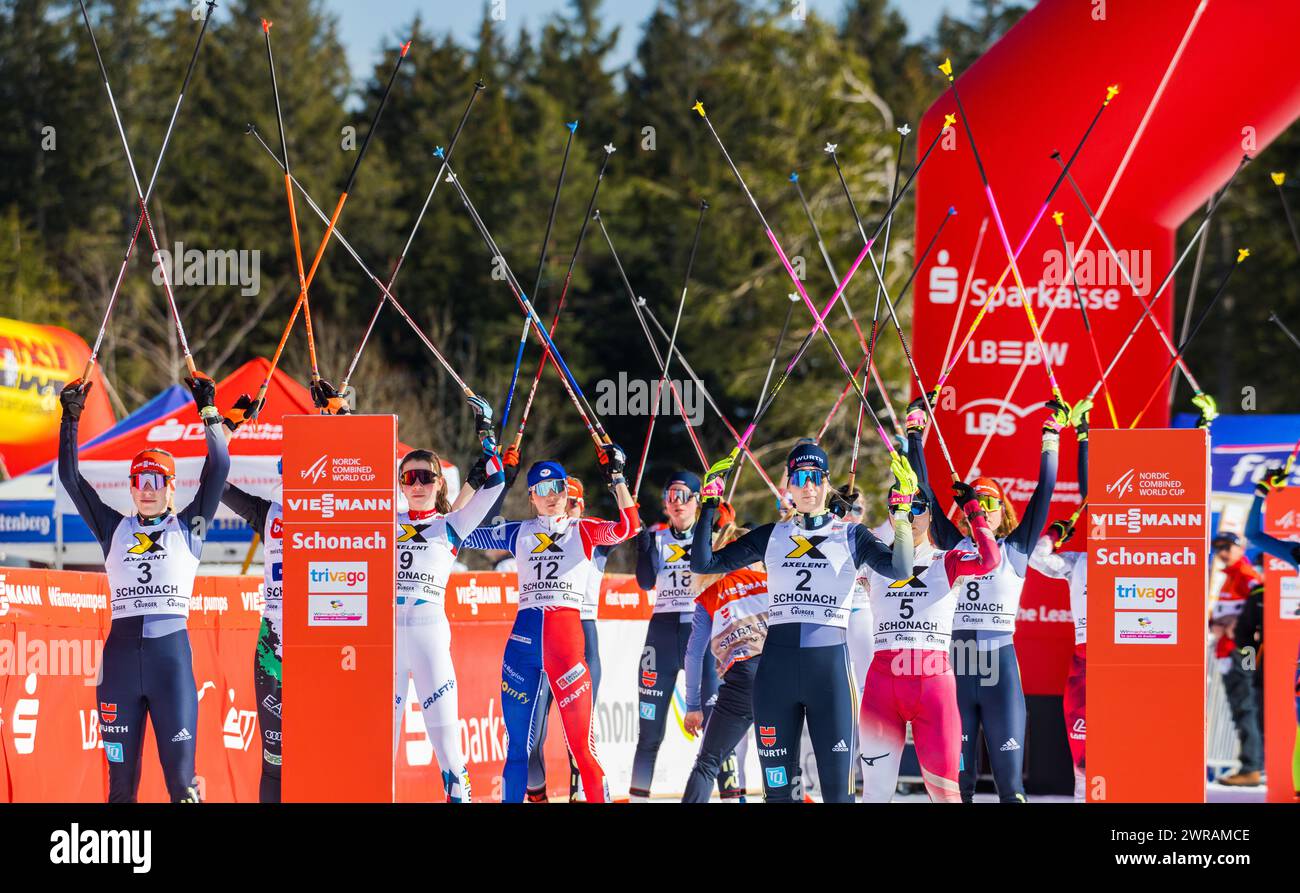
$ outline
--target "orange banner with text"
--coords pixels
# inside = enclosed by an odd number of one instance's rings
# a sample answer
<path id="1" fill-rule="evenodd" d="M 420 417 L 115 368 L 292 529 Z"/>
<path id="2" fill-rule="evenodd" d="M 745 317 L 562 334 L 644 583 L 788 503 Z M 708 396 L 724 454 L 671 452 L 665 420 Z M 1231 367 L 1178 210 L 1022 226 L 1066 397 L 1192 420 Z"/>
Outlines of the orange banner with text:
<path id="1" fill-rule="evenodd" d="M 107 764 L 102 752 L 95 686 L 102 646 L 110 625 L 105 575 L 0 567 L 0 802 L 104 802 L 107 797 Z M 261 577 L 200 577 L 196 580 L 189 625 L 199 703 L 196 767 L 204 800 L 212 802 L 257 802 L 261 765 L 253 671 L 262 604 Z M 452 573 L 447 588 L 447 610 L 452 628 L 453 656 L 459 679 L 461 737 L 476 799 L 497 800 L 506 747 L 500 707 L 501 660 L 517 604 L 514 573 Z M 397 800 L 404 802 L 441 802 L 444 796 L 438 768 L 418 709 L 404 716 L 397 766 Z M 601 621 L 647 621 L 652 609 L 648 597 L 637 588 L 634 576 L 607 575 L 600 610 Z M 146 730 L 140 802 L 167 802 L 151 728 Z M 559 799 L 568 794 L 568 771 L 561 734 L 549 734 L 545 748 L 550 796 Z M 386 710 L 378 732 L 391 749 L 391 675 L 382 685 Z M 361 731 L 352 723 L 341 724 L 324 741 L 332 746 Z M 356 767 L 340 762 L 321 781 L 329 786 Z"/>
<path id="2" fill-rule="evenodd" d="M 1295 802 L 1300 796 L 1300 577 L 1293 566 L 1272 556 L 1264 555 L 1266 586 L 1262 655 L 1265 759 L 1269 802 Z M 1271 493 L 1265 505 L 1265 532 L 1280 539 L 1300 541 L 1300 488 L 1288 487 Z"/>
<path id="3" fill-rule="evenodd" d="M 1205 797 L 1205 739 L 1206 619 L 1209 534 L 1209 439 L 1201 429 L 1125 430 L 1095 429 L 1090 437 L 1088 530 L 1087 799 L 1093 802 L 1203 802 Z"/>
<path id="4" fill-rule="evenodd" d="M 341 416 L 286 416 L 284 422 L 283 487 L 284 528 L 283 743 L 282 795 L 284 802 L 392 802 L 394 798 L 392 730 L 393 717 L 396 470 L 396 416 Z"/>

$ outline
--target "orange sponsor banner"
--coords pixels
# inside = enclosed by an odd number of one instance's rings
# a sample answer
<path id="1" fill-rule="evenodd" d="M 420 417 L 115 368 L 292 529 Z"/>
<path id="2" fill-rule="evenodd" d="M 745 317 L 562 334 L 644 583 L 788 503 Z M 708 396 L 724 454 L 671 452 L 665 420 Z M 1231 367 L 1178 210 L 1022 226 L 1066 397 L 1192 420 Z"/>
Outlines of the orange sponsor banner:
<path id="1" fill-rule="evenodd" d="M 1264 714 L 1265 765 L 1268 781 L 1267 801 L 1295 803 L 1300 795 L 1300 577 L 1291 565 L 1270 555 L 1264 555 L 1266 587 L 1264 611 L 1264 640 L 1262 651 Z M 1265 506 L 1265 532 L 1280 539 L 1300 541 L 1300 488 L 1289 487 L 1270 493 Z"/>
<path id="2" fill-rule="evenodd" d="M 1088 525 L 1088 708 L 1087 799 L 1094 802 L 1203 802 L 1205 797 L 1205 739 L 1206 619 L 1209 535 L 1209 439 L 1201 429 L 1147 430 L 1097 430 L 1092 433 Z"/>
<path id="3" fill-rule="evenodd" d="M 283 493 L 284 521 L 283 752 L 282 795 L 285 802 L 394 802 L 392 731 L 393 717 L 397 417 L 348 415 L 284 417 Z"/>

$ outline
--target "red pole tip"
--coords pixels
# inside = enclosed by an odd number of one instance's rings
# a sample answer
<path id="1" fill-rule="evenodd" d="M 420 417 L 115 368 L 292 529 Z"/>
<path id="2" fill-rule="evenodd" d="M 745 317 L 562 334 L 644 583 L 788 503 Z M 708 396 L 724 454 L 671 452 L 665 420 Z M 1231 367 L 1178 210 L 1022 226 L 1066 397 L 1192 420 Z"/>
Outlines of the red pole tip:
<path id="1" fill-rule="evenodd" d="M 401 57 L 404 57 L 407 53 L 413 41 L 408 40 L 401 48 Z"/>
<path id="2" fill-rule="evenodd" d="M 268 20 L 263 18 L 261 21 L 262 28 L 264 33 L 268 33 L 273 23 Z"/>

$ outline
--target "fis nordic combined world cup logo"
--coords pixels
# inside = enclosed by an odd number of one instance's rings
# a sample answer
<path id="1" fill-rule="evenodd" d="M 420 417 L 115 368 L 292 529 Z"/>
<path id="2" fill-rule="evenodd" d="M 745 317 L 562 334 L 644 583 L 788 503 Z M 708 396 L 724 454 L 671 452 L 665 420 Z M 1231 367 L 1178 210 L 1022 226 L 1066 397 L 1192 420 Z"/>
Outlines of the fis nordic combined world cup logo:
<path id="1" fill-rule="evenodd" d="M 306 469 L 300 472 L 300 476 L 303 480 L 307 480 L 314 484 L 319 482 L 325 475 L 328 469 L 329 458 L 327 454 L 323 454 Z"/>
<path id="2" fill-rule="evenodd" d="M 1134 468 L 1130 468 L 1106 486 L 1106 494 L 1116 499 L 1121 499 L 1134 490 L 1134 481 L 1136 473 Z"/>

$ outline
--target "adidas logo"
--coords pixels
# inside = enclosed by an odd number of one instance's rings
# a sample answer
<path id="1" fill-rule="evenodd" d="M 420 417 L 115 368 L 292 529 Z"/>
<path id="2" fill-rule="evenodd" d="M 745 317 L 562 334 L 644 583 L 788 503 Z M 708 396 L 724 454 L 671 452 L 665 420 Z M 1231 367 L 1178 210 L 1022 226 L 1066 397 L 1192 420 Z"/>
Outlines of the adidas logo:
<path id="1" fill-rule="evenodd" d="M 187 728 L 183 728 L 171 738 L 172 743 L 187 741 L 192 739 L 192 735 Z"/>
<path id="2" fill-rule="evenodd" d="M 832 752 L 847 752 L 848 748 L 844 739 L 840 739 L 836 745 L 832 748 Z"/>
<path id="3" fill-rule="evenodd" d="M 1005 752 L 1020 750 L 1020 745 L 1014 738 L 1010 738 L 1000 747 L 1000 751 Z"/>

